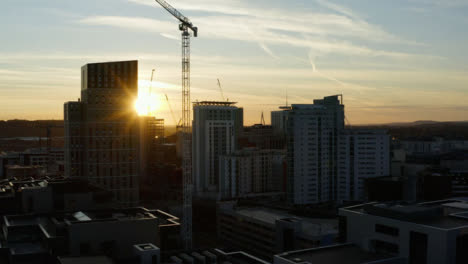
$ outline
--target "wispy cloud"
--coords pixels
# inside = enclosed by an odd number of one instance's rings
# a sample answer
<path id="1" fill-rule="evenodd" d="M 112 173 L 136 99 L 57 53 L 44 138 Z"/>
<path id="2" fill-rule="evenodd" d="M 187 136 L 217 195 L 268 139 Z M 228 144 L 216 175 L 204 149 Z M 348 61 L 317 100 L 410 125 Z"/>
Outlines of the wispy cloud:
<path id="1" fill-rule="evenodd" d="M 421 4 L 435 6 L 447 8 L 453 8 L 465 6 L 468 6 L 468 1 L 464 0 L 411 0 L 409 1 L 417 4 Z"/>
<path id="2" fill-rule="evenodd" d="M 325 79 L 333 82 L 339 84 L 342 88 L 355 90 L 359 92 L 373 90 L 375 90 L 375 88 L 371 88 L 360 85 L 344 82 L 330 75 L 318 70 L 315 63 L 315 59 L 313 55 L 313 54 L 312 50 L 308 55 L 309 55 L 309 60 L 312 67 L 312 72 L 317 75 Z M 343 90 L 339 91 L 337 92 L 343 93 Z"/>
<path id="3" fill-rule="evenodd" d="M 266 45 L 276 45 L 305 48 L 313 48 L 316 52 L 324 54 L 331 53 L 360 56 L 378 56 L 396 58 L 398 59 L 424 55 L 413 54 L 402 52 L 381 50 L 354 44 L 349 41 L 324 37 L 319 34 L 313 35 L 309 32 L 310 39 L 305 39 L 297 34 L 301 27 L 294 28 L 293 24 L 286 25 L 276 22 L 268 23 L 264 26 L 260 23 L 267 23 L 254 18 L 248 19 L 244 18 L 224 17 L 214 16 L 216 17 L 199 17 L 197 25 L 204 30 L 199 33 L 204 37 L 208 38 L 237 40 L 259 44 L 269 55 L 275 56 Z M 156 32 L 167 34 L 166 32 L 173 32 L 173 26 L 170 22 L 161 20 L 137 17 L 107 16 L 96 16 L 84 18 L 77 22 L 92 25 L 104 25 L 143 31 L 148 32 Z M 256 25 L 255 32 L 256 37 L 252 38 L 252 33 L 245 29 L 249 25 Z M 287 31 L 288 26 L 291 30 Z M 293 36 L 291 33 L 297 33 Z"/>
<path id="4" fill-rule="evenodd" d="M 271 45 L 289 46 L 303 48 L 314 48 L 316 52 L 366 56 L 382 56 L 396 58 L 404 58 L 413 55 L 406 52 L 379 49 L 369 47 L 350 40 L 355 39 L 370 43 L 384 43 L 388 42 L 409 45 L 421 45 L 413 41 L 405 40 L 384 30 L 380 26 L 371 24 L 366 21 L 350 8 L 325 0 L 315 0 L 316 6 L 326 10 L 318 12 L 319 9 L 313 9 L 300 11 L 277 9 L 272 8 L 266 9 L 256 7 L 254 3 L 237 0 L 218 1 L 214 0 L 202 0 L 195 2 L 187 0 L 178 0 L 174 5 L 177 9 L 195 12 L 189 17 L 200 29 L 200 36 L 207 38 L 227 39 L 253 42 L 260 46 L 271 58 L 279 57 L 272 52 Z M 83 19 L 79 22 L 91 24 L 114 26 L 124 28 L 158 31 L 167 34 L 173 31 L 173 23 L 169 15 L 163 20 L 135 17 L 116 17 L 100 16 Z M 156 2 L 144 0 L 126 0 L 132 3 L 149 6 L 156 8 L 160 6 Z M 300 36 L 304 34 L 308 36 L 307 41 Z"/>

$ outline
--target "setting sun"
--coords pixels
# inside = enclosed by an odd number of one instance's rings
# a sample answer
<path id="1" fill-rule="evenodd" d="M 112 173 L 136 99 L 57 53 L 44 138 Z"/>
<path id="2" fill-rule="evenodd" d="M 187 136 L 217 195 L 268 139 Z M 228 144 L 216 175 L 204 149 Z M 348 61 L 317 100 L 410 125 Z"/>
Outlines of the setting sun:
<path id="1" fill-rule="evenodd" d="M 154 94 L 144 93 L 139 93 L 138 97 L 139 98 L 135 101 L 134 106 L 138 114 L 138 115 L 143 116 L 147 115 L 151 116 L 156 114 L 156 112 L 160 109 L 161 105 L 161 100 L 158 95 Z"/>

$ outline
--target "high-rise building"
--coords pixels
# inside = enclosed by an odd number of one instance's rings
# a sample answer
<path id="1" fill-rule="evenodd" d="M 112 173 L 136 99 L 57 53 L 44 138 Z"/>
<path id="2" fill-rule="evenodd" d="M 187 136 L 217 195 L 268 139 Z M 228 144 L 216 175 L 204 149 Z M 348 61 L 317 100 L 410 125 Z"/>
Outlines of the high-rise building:
<path id="1" fill-rule="evenodd" d="M 285 134 L 281 133 L 276 133 L 270 125 L 254 124 L 256 125 L 245 127 L 244 128 L 239 140 L 239 148 L 252 147 L 263 149 L 285 149 L 286 145 Z"/>
<path id="2" fill-rule="evenodd" d="M 64 117 L 65 151 L 64 155 L 65 157 L 64 162 L 65 176 L 70 177 L 81 177 L 83 174 L 83 156 L 84 144 L 83 140 L 82 133 L 84 133 L 83 120 L 83 113 L 82 104 L 80 99 L 76 102 L 68 102 L 64 104 Z"/>
<path id="3" fill-rule="evenodd" d="M 328 202 L 341 203 L 347 201 L 365 201 L 365 179 L 386 176 L 390 175 L 390 137 L 384 130 L 358 129 L 345 129 L 344 105 L 339 100 L 340 95 L 326 97 L 322 100 L 314 100 L 314 104 L 304 105 L 292 105 L 291 110 L 284 110 L 287 115 L 287 140 L 288 150 L 287 165 L 288 169 L 287 198 L 291 204 L 310 204 Z"/>
<path id="4" fill-rule="evenodd" d="M 236 198 L 262 195 L 283 192 L 284 180 L 284 171 L 283 167 L 284 161 L 286 155 L 285 151 L 279 150 L 274 150 L 250 148 L 246 148 L 241 150 L 236 151 L 231 154 L 220 157 L 220 188 L 221 198 Z"/>
<path id="5" fill-rule="evenodd" d="M 163 158 L 163 152 L 161 151 L 161 147 L 164 142 L 164 119 L 158 119 L 154 117 L 150 116 L 139 116 L 140 122 L 140 177 L 144 184 L 149 183 L 152 179 L 152 177 L 155 173 L 157 165 L 161 165 Z"/>
<path id="6" fill-rule="evenodd" d="M 337 192 L 337 196 L 338 201 L 365 201 L 365 183 L 366 179 L 386 176 L 390 176 L 390 137 L 385 130 L 369 130 L 347 129 L 340 137 L 339 160 L 339 175 Z"/>
<path id="7" fill-rule="evenodd" d="M 193 108 L 194 116 L 192 134 L 192 148 L 193 153 L 192 157 L 193 175 L 195 196 L 213 199 L 219 199 L 219 156 L 229 154 L 236 150 L 237 146 L 237 139 L 243 127 L 243 109 L 235 106 L 233 102 L 205 102 L 196 102 Z"/>
<path id="8" fill-rule="evenodd" d="M 293 204 L 309 204 L 325 202 L 335 200 L 336 186 L 338 175 L 337 163 L 338 157 L 338 143 L 339 137 L 344 128 L 344 105 L 340 103 L 339 96 L 330 96 L 320 100 L 314 100 L 314 104 L 293 104 L 290 110 L 287 110 L 288 115 L 287 123 L 288 141 L 287 146 L 288 179 L 287 196 L 289 202 Z"/>
<path id="9" fill-rule="evenodd" d="M 283 134 L 283 135 L 287 133 L 287 125 L 288 111 L 286 111 L 292 108 L 288 106 L 282 106 L 279 111 L 272 111 L 271 114 L 271 123 L 273 130 L 276 134 Z"/>
<path id="10" fill-rule="evenodd" d="M 91 182 L 111 191 L 118 202 L 125 204 L 135 204 L 138 200 L 138 176 L 139 164 L 138 160 L 139 136 L 139 124 L 134 105 L 138 92 L 138 61 L 124 61 L 120 62 L 94 63 L 83 66 L 81 70 L 81 101 L 65 103 L 64 110 L 66 155 L 65 162 L 67 177 L 81 177 L 86 178 Z"/>

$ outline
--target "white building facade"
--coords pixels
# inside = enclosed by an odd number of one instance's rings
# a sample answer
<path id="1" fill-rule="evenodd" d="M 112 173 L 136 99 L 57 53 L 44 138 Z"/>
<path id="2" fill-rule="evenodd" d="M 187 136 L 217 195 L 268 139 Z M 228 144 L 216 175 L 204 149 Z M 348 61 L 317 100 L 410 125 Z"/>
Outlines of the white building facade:
<path id="1" fill-rule="evenodd" d="M 194 195 L 200 197 L 212 199 L 219 199 L 220 195 L 219 178 L 219 157 L 223 155 L 229 154 L 236 150 L 237 144 L 237 139 L 243 126 L 243 109 L 234 106 L 235 103 L 229 102 L 199 102 L 194 104 L 193 110 L 194 116 L 192 134 L 192 161 L 193 173 Z"/>
<path id="2" fill-rule="evenodd" d="M 340 136 L 339 149 L 339 165 L 338 190 L 337 197 L 339 202 L 348 201 L 362 201 L 366 200 L 365 193 L 365 181 L 366 179 L 390 175 L 390 137 L 385 130 L 362 130 L 348 129 Z"/>
<path id="3" fill-rule="evenodd" d="M 289 109 L 284 111 L 287 115 L 287 198 L 289 203 L 297 205 L 314 204 L 331 202 L 340 203 L 347 201 L 365 201 L 365 179 L 370 178 L 390 175 L 390 136 L 383 130 L 371 130 L 345 129 L 345 122 L 344 106 L 340 100 L 340 95 L 326 97 L 321 100 L 314 100 L 314 104 L 294 105 Z"/>
<path id="4" fill-rule="evenodd" d="M 265 194 L 279 193 L 283 191 L 284 181 L 284 160 L 286 155 L 285 151 L 279 150 L 260 149 L 252 148 L 247 148 L 225 156 L 220 157 L 220 171 L 219 175 L 221 198 L 236 198 L 254 196 Z"/>
<path id="5" fill-rule="evenodd" d="M 287 146 L 288 180 L 287 195 L 288 201 L 292 204 L 315 204 L 335 200 L 336 184 L 338 173 L 336 161 L 338 157 L 338 141 L 340 133 L 344 130 L 344 107 L 339 100 L 338 96 L 330 96 L 320 100 L 314 100 L 314 104 L 308 104 L 294 105 L 288 110 L 287 128 L 288 126 Z"/>
<path id="6" fill-rule="evenodd" d="M 339 209 L 340 221 L 340 229 L 347 243 L 353 243 L 365 251 L 388 254 L 407 259 L 409 263 L 419 263 L 436 264 L 440 263 L 455 264 L 468 263 L 468 202 L 463 199 L 436 201 L 419 204 L 379 204 L 375 203 L 358 205 Z"/>

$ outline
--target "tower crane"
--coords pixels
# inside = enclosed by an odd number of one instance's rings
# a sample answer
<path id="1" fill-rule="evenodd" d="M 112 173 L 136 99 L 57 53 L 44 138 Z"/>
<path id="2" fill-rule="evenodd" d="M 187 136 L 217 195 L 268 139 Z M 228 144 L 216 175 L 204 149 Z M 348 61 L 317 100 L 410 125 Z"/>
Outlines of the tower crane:
<path id="1" fill-rule="evenodd" d="M 177 118 L 176 120 L 175 115 L 173 111 L 172 107 L 168 98 L 167 94 L 165 94 L 166 101 L 168 105 L 169 109 L 171 113 L 172 118 L 174 122 L 176 125 L 176 126 L 180 125 L 181 120 L 177 121 Z"/>
<path id="2" fill-rule="evenodd" d="M 188 250 L 192 248 L 192 190 L 191 161 L 191 115 L 190 84 L 190 39 L 191 35 L 189 31 L 190 29 L 193 33 L 193 37 L 197 37 L 198 33 L 198 28 L 193 25 L 188 18 L 183 15 L 164 0 L 154 0 L 158 3 L 171 14 L 180 21 L 179 28 L 182 38 L 182 136 L 183 143 L 182 146 L 182 161 L 183 183 L 183 195 L 182 218 L 182 225 L 181 232 L 184 248 Z"/>
<path id="3" fill-rule="evenodd" d="M 148 98 L 151 98 L 152 92 L 152 88 L 153 80 L 155 69 L 152 69 L 151 76 L 151 78 L 149 90 Z M 147 108 L 147 112 L 148 116 L 151 114 L 150 111 L 150 105 L 148 104 Z"/>
<path id="4" fill-rule="evenodd" d="M 219 78 L 217 80 L 218 86 L 220 90 L 223 101 L 225 100 L 225 98 L 223 92 L 223 91 Z"/>
<path id="5" fill-rule="evenodd" d="M 181 118 L 178 122 L 177 119 L 176 120 L 175 115 L 171 105 L 168 97 L 166 92 L 164 92 L 164 97 L 165 95 L 166 101 L 167 103 L 173 120 L 176 126 L 182 125 L 181 124 Z M 153 78 L 155 70 L 156 69 L 152 69 L 151 80 L 151 82 L 149 92 L 151 96 L 152 90 L 152 86 Z"/>

